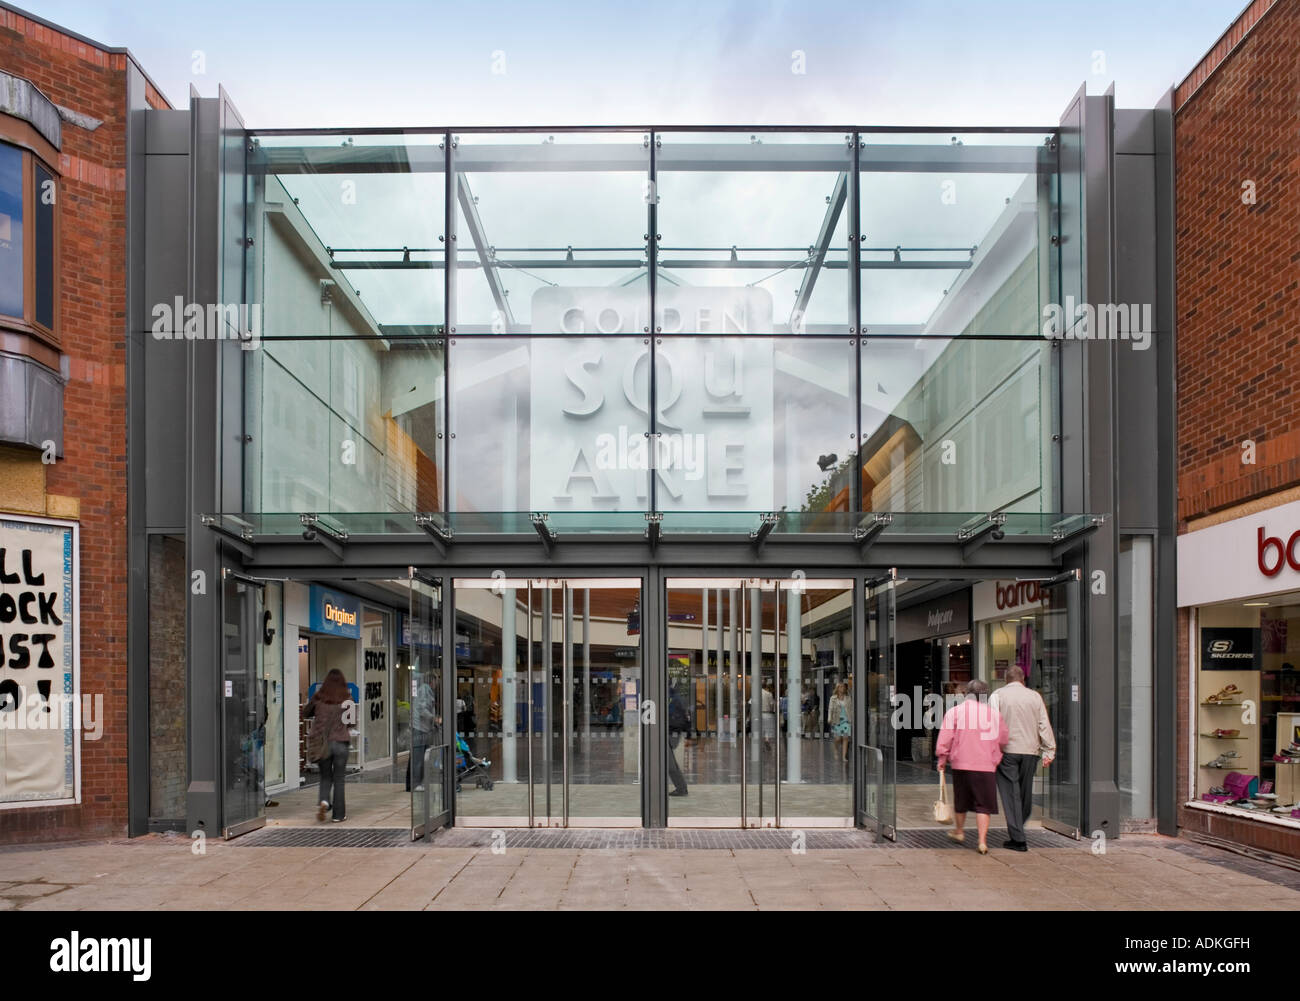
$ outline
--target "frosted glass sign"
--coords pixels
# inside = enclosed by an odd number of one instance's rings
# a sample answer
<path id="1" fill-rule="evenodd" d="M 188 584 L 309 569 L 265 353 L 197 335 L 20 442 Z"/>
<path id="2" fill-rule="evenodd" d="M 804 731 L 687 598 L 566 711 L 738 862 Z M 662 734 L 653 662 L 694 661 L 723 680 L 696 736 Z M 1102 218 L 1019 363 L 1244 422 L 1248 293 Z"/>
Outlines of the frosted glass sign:
<path id="1" fill-rule="evenodd" d="M 530 343 L 531 454 L 530 507 L 536 511 L 647 509 L 651 478 L 655 479 L 657 508 L 684 510 L 768 510 L 773 504 L 773 346 L 770 339 L 735 337 L 662 338 L 656 346 L 654 437 L 646 434 L 651 425 L 650 345 L 644 338 L 562 338 Z M 541 289 L 532 307 L 535 321 L 569 332 L 597 326 L 601 333 L 626 331 L 641 300 L 622 288 Z M 735 326 L 770 321 L 771 298 L 761 289 L 680 289 L 664 306 L 665 317 L 690 312 L 692 324 L 710 324 L 736 334 Z"/>

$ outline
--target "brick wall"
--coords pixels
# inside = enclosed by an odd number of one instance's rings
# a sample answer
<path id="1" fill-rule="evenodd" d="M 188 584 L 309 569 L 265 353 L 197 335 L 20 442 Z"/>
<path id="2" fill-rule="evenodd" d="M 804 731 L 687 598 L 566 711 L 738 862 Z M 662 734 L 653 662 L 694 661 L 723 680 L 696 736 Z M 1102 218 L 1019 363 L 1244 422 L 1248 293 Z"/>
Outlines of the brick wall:
<path id="1" fill-rule="evenodd" d="M 1294 322 L 1300 305 L 1300 90 L 1300 0 L 1276 0 L 1271 7 L 1260 0 L 1242 16 L 1256 21 L 1247 35 L 1236 24 L 1208 59 L 1212 73 L 1200 66 L 1179 91 L 1186 101 L 1175 112 L 1179 432 L 1179 516 L 1182 521 L 1300 483 L 1300 389 L 1297 385 L 1300 330 Z M 1256 441 L 1256 463 L 1242 464 L 1242 441 Z M 1242 203 L 1244 181 L 1255 182 L 1255 204 Z"/>
<path id="2" fill-rule="evenodd" d="M 1181 533 L 1197 518 L 1202 525 L 1295 499 L 1300 479 L 1300 328 L 1295 321 L 1300 302 L 1300 0 L 1254 0 L 1177 90 L 1175 104 L 1178 367 L 1178 512 Z M 1179 609 L 1177 645 L 1177 794 L 1179 828 L 1271 851 L 1300 857 L 1300 840 L 1294 829 L 1183 807 L 1198 761 L 1188 756 L 1192 729 L 1195 725 L 1189 633 L 1192 610 Z M 1255 464 L 1243 464 L 1243 441 L 1255 442 Z M 1244 181 L 1254 181 L 1254 204 L 1243 202 Z"/>
<path id="3" fill-rule="evenodd" d="M 150 817 L 169 820 L 186 817 L 186 789 L 187 785 L 185 632 L 186 628 L 186 554 L 183 540 L 156 536 L 150 538 L 148 561 L 150 687 L 149 737 L 150 749 Z"/>
<path id="4" fill-rule="evenodd" d="M 127 608 L 125 327 L 127 279 L 125 268 L 125 122 L 127 54 L 102 50 L 7 10 L 0 9 L 0 68 L 31 81 L 56 103 L 103 121 L 94 132 L 64 121 L 60 189 L 61 256 L 58 264 L 62 313 L 61 338 L 70 376 L 64 400 L 65 457 L 45 470 L 45 492 L 70 499 L 81 525 L 81 692 L 103 696 L 104 712 L 102 739 L 82 742 L 81 805 L 67 808 L 0 810 L 0 842 L 127 833 L 127 767 L 126 636 Z M 0 480 L 6 476 L 6 467 L 27 457 L 0 455 Z M 166 108 L 161 96 L 150 87 L 149 100 Z"/>

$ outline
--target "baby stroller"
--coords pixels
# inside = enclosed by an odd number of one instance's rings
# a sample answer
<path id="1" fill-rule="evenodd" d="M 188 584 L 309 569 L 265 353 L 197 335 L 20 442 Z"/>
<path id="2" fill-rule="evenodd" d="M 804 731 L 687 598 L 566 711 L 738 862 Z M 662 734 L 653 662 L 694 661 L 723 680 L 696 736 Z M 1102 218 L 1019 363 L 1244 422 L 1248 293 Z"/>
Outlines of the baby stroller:
<path id="1" fill-rule="evenodd" d="M 460 794 L 463 781 L 473 776 L 476 787 L 488 791 L 492 791 L 493 783 L 489 775 L 490 760 L 473 756 L 468 745 L 460 733 L 456 733 L 455 766 L 456 792 Z"/>

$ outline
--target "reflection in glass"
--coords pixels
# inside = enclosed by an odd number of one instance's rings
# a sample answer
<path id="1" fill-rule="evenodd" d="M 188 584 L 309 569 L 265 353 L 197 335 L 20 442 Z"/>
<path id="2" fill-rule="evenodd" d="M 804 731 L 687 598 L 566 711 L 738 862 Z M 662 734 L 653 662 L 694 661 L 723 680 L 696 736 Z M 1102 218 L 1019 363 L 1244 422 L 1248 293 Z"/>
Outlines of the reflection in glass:
<path id="1" fill-rule="evenodd" d="M 658 275 L 656 326 L 665 333 L 762 334 L 848 332 L 851 312 L 848 276 L 848 202 L 851 185 L 852 147 L 849 136 L 824 133 L 657 133 Z"/>
<path id="2" fill-rule="evenodd" d="M 255 179 L 252 210 L 261 223 L 253 250 L 262 270 L 260 287 L 264 289 L 264 333 L 268 336 L 343 336 L 356 333 L 391 334 L 408 325 L 427 335 L 444 322 L 445 170 L 444 136 L 440 135 L 373 135 L 350 137 L 298 135 L 256 137 L 248 160 Z"/>
<path id="3" fill-rule="evenodd" d="M 252 623 L 261 621 L 263 602 L 261 589 L 228 577 L 222 584 L 223 629 L 221 648 L 223 686 L 227 693 L 221 702 L 225 738 L 223 742 L 224 762 L 223 828 L 229 830 L 260 815 L 264 804 L 264 743 L 265 707 L 261 698 L 261 680 L 258 675 Z"/>
<path id="4" fill-rule="evenodd" d="M 409 758 L 409 785 L 411 792 L 411 820 L 413 832 L 418 834 L 435 822 L 446 809 L 445 793 L 448 764 L 452 758 L 449 725 L 443 703 L 442 589 L 440 581 L 428 582 L 413 577 L 410 581 L 410 614 L 407 621 L 407 644 L 410 654 L 410 699 L 411 752 Z"/>
<path id="5" fill-rule="evenodd" d="M 638 133 L 466 134 L 459 137 L 455 159 L 457 335 L 526 333 L 557 334 L 641 334 L 648 325 L 649 289 L 645 239 L 649 170 L 648 140 Z"/>
<path id="6" fill-rule="evenodd" d="M 249 465 L 247 483 L 249 510 L 300 512 L 442 511 L 441 483 L 444 381 L 443 350 L 441 341 L 367 339 L 324 341 L 269 341 L 245 354 L 247 419 L 253 438 L 245 452 Z"/>
<path id="7" fill-rule="evenodd" d="M 865 511 L 916 512 L 1052 511 L 1055 503 L 1050 460 L 1054 420 L 1046 403 L 1050 398 L 1050 343 L 1044 340 L 885 339 L 868 341 L 862 349 L 861 478 Z"/>

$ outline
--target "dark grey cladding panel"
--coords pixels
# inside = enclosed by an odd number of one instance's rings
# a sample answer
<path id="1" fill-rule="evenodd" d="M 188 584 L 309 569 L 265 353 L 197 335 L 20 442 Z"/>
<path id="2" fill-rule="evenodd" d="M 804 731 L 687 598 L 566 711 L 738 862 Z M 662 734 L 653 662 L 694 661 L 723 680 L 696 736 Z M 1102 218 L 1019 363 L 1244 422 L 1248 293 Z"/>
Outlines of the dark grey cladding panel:
<path id="1" fill-rule="evenodd" d="M 1124 155 L 1115 157 L 1116 301 L 1129 306 L 1130 324 L 1151 318 L 1145 337 L 1117 344 L 1117 453 L 1116 470 L 1117 513 L 1120 529 L 1154 528 L 1158 520 L 1158 397 L 1151 389 L 1157 384 L 1160 346 L 1156 334 L 1164 320 L 1158 315 L 1156 267 L 1157 257 L 1155 156 Z M 1143 343 L 1149 346 L 1139 351 L 1134 345 Z"/>
<path id="2" fill-rule="evenodd" d="M 1116 109 L 1115 114 L 1115 151 L 1117 155 L 1154 155 L 1155 149 L 1154 111 L 1149 109 L 1132 110 L 1128 109 Z"/>
<path id="3" fill-rule="evenodd" d="M 188 155 L 190 144 L 190 112 L 185 109 L 150 109 L 146 115 L 146 153 L 150 155 Z"/>
<path id="4" fill-rule="evenodd" d="M 53 441 L 56 455 L 63 455 L 63 395 L 64 381 L 60 376 L 31 359 L 0 354 L 0 443 L 41 448 L 46 441 Z"/>

